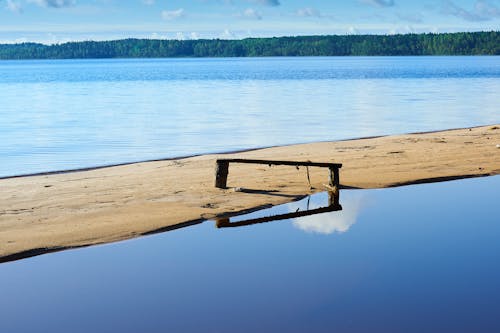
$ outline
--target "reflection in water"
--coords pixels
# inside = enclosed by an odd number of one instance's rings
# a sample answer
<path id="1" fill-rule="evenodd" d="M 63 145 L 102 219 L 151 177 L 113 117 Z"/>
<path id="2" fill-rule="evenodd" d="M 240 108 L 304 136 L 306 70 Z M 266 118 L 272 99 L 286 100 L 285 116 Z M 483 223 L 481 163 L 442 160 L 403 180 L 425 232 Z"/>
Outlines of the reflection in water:
<path id="1" fill-rule="evenodd" d="M 342 212 L 343 206 L 339 204 L 340 193 L 330 191 L 315 194 L 298 201 L 286 204 L 275 206 L 268 209 L 264 209 L 251 213 L 232 217 L 220 217 L 215 219 L 216 228 L 231 228 L 276 221 L 287 220 L 293 221 L 294 225 L 303 231 L 325 234 L 330 234 L 336 231 L 340 233 L 346 232 L 356 221 L 357 214 L 359 206 L 359 200 L 354 200 L 350 196 L 346 202 L 348 208 L 346 212 Z M 0 264 L 24 259 L 45 254 L 67 250 L 71 248 L 79 248 L 78 247 L 65 247 L 43 248 L 34 249 L 6 256 L 0 256 Z M 143 236 L 169 232 L 175 230 L 193 226 L 206 222 L 200 219 L 158 229 L 140 234 Z M 231 222 L 232 219 L 236 221 Z"/>
<path id="2" fill-rule="evenodd" d="M 340 211 L 344 208 L 339 204 L 339 192 L 326 192 L 306 197 L 306 198 L 296 202 L 277 206 L 267 209 L 261 210 L 255 213 L 247 214 L 238 217 L 238 221 L 232 223 L 229 217 L 223 217 L 216 219 L 216 224 L 217 228 L 224 228 L 245 226 L 262 223 L 284 220 L 290 219 L 294 221 L 302 221 L 302 219 L 311 218 L 322 219 L 326 216 L 331 216 L 337 214 L 324 214 Z M 327 201 L 327 207 L 319 203 Z M 344 230 L 345 232 L 350 225 Z"/>
<path id="3" fill-rule="evenodd" d="M 312 215 L 298 219 L 293 219 L 293 225 L 303 231 L 328 235 L 336 232 L 341 233 L 348 231 L 351 226 L 356 223 L 358 215 L 362 205 L 362 196 L 350 196 L 346 198 L 344 197 L 342 201 L 342 211 L 335 214 Z M 311 204 L 311 209 L 314 209 L 319 205 L 315 199 Z M 296 209 L 295 204 L 290 204 L 289 208 L 291 212 Z"/>
<path id="4" fill-rule="evenodd" d="M 220 217 L 215 219 L 216 228 L 231 228 L 276 221 L 287 220 L 292 221 L 294 226 L 303 231 L 328 235 L 335 232 L 342 233 L 346 232 L 356 221 L 361 204 L 361 197 L 350 195 L 342 200 L 343 204 L 339 204 L 340 193 L 326 192 L 314 194 L 296 202 L 275 206 L 268 209 L 264 209 L 251 213 L 232 217 Z M 0 257 L 0 264 L 8 262 L 20 260 L 41 255 L 70 249 L 70 247 L 55 247 L 53 248 L 44 248 L 34 249 L 6 256 Z M 164 233 L 201 224 L 207 221 L 199 220 L 195 220 L 143 233 L 142 236 Z"/>
<path id="5" fill-rule="evenodd" d="M 151 332 L 213 332 L 226 333 L 269 332 L 306 333 L 355 332 L 400 332 L 417 333 L 500 332 L 500 266 L 498 262 L 500 232 L 498 196 L 500 176 L 376 190 L 342 190 L 343 211 L 321 214 L 322 218 L 357 213 L 357 223 L 346 232 L 329 236 L 303 232 L 285 221 L 243 228 L 217 229 L 209 222 L 153 236 L 122 242 L 41 256 L 0 266 L 0 332 L 52 332 L 57 333 L 118 332 L 122 333 Z M 312 195 L 311 202 L 325 199 L 325 194 Z M 289 204 L 279 212 L 290 212 Z"/>
<path id="6" fill-rule="evenodd" d="M 87 167 L 101 165 L 277 145 L 442 129 L 442 122 L 449 128 L 495 123 L 499 121 L 498 100 L 500 64 L 499 57 L 319 57 L 207 59 L 113 59 L 0 62 L 0 176 Z M 328 120 L 335 116 L 335 131 Z M 25 98 L 28 90 L 31 98 Z"/>

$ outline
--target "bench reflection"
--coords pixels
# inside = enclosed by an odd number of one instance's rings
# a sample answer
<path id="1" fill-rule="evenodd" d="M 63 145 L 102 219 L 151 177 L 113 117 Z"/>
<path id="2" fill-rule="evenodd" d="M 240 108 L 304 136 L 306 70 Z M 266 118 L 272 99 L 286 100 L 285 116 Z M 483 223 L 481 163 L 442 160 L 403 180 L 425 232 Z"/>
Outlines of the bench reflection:
<path id="1" fill-rule="evenodd" d="M 319 214 L 343 210 L 339 202 L 339 193 L 328 192 L 329 195 L 328 206 L 320 208 L 314 209 L 309 209 L 302 211 L 297 211 L 295 212 L 250 219 L 235 222 L 231 222 L 231 217 L 226 217 L 216 218 L 215 220 L 217 228 L 229 228 L 245 226 L 276 221 L 297 218 Z"/>

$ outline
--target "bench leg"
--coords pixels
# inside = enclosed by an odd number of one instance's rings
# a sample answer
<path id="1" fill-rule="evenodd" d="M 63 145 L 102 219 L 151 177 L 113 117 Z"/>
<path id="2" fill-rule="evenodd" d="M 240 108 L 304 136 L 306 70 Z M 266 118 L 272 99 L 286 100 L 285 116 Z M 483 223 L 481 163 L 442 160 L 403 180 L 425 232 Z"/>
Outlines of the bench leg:
<path id="1" fill-rule="evenodd" d="M 223 228 L 229 226 L 230 226 L 230 218 L 218 218 L 216 219 L 215 220 L 217 229 L 218 228 Z"/>
<path id="2" fill-rule="evenodd" d="M 329 200 L 331 205 L 335 204 L 339 204 L 339 188 L 340 184 L 339 175 L 339 169 L 337 168 L 329 168 L 329 184 L 333 191 L 329 192 Z"/>
<path id="3" fill-rule="evenodd" d="M 215 187 L 223 189 L 227 188 L 227 180 L 228 174 L 229 162 L 223 161 L 217 161 L 216 168 L 215 183 Z"/>

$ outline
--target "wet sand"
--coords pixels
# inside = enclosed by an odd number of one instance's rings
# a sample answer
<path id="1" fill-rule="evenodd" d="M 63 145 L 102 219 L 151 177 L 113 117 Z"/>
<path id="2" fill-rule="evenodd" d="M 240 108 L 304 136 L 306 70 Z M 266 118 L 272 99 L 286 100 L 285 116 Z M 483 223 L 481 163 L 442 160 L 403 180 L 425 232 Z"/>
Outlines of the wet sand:
<path id="1" fill-rule="evenodd" d="M 154 232 L 180 227 L 222 215 L 239 213 L 260 207 L 285 203 L 311 193 L 325 190 L 324 186 L 328 181 L 328 170 L 323 168 L 310 168 L 312 190 L 308 183 L 305 168 L 278 166 L 231 164 L 229 170 L 228 189 L 222 190 L 214 187 L 215 159 L 220 158 L 248 158 L 343 163 L 340 173 L 341 186 L 345 188 L 379 188 L 500 174 L 500 124 L 474 128 L 343 141 L 305 144 L 270 148 L 231 154 L 207 155 L 181 159 L 139 163 L 85 171 L 4 179 L 0 180 L 0 262 L 57 250 L 123 240 Z"/>

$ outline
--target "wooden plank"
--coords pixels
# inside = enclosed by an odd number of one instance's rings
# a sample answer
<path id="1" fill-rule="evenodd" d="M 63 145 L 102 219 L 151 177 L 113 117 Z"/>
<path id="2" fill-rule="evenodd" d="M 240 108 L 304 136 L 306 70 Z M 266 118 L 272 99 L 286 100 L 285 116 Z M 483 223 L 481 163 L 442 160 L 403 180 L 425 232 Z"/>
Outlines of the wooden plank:
<path id="1" fill-rule="evenodd" d="M 333 204 L 327 207 L 303 211 L 296 212 L 264 217 L 251 219 L 235 222 L 230 222 L 230 218 L 219 218 L 215 219 L 217 228 L 226 228 L 246 226 L 256 224 L 277 221 L 294 218 L 309 216 L 324 213 L 342 210 L 342 205 L 338 204 L 338 200 L 333 200 L 337 202 L 336 204 Z"/>
<path id="2" fill-rule="evenodd" d="M 321 162 L 301 161 L 293 161 L 273 160 L 269 160 L 247 159 L 218 159 L 217 162 L 239 163 L 254 164 L 280 165 L 297 166 L 307 166 L 318 167 L 339 168 L 343 167 L 341 163 L 325 163 Z"/>

